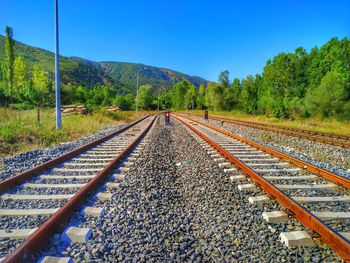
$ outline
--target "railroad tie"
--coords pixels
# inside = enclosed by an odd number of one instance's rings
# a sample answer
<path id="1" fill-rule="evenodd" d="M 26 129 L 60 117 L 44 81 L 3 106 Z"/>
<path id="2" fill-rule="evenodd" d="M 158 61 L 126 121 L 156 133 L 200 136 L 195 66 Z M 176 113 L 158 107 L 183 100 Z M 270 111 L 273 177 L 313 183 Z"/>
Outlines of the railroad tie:
<path id="1" fill-rule="evenodd" d="M 255 172 L 260 173 L 276 173 L 280 172 L 289 173 L 295 173 L 302 170 L 301 168 L 291 168 L 287 169 L 254 169 Z"/>
<path id="2" fill-rule="evenodd" d="M 230 176 L 230 180 L 233 181 L 239 181 L 247 179 L 244 175 L 237 175 L 235 176 Z"/>
<path id="3" fill-rule="evenodd" d="M 105 185 L 106 188 L 109 189 L 115 189 L 119 188 L 120 183 L 107 182 Z"/>
<path id="4" fill-rule="evenodd" d="M 235 157 L 240 158 L 253 157 L 251 158 L 262 157 L 267 157 L 271 156 L 268 154 L 264 154 L 265 153 L 261 154 L 242 154 L 244 155 L 240 154 L 235 154 Z"/>
<path id="5" fill-rule="evenodd" d="M 102 192 L 101 192 L 97 194 L 96 197 L 96 198 L 102 202 L 110 201 L 113 195 L 112 193 Z"/>
<path id="6" fill-rule="evenodd" d="M 250 197 L 249 196 L 248 201 L 250 204 L 259 205 L 265 204 L 270 202 L 271 201 L 269 197 L 265 195 L 263 195 L 261 196 Z"/>
<path id="7" fill-rule="evenodd" d="M 95 175 L 74 175 L 70 176 L 60 175 L 42 175 L 41 174 L 40 179 L 45 180 L 56 179 L 60 180 L 69 179 L 76 179 L 80 180 L 87 179 L 91 179 L 95 177 Z"/>
<path id="8" fill-rule="evenodd" d="M 235 168 L 227 168 L 229 169 L 224 169 L 224 173 L 231 173 L 237 171 L 237 169 Z"/>
<path id="9" fill-rule="evenodd" d="M 243 185 L 238 185 L 238 189 L 241 191 L 255 191 L 257 189 L 255 185 L 253 184 L 241 184 Z"/>
<path id="10" fill-rule="evenodd" d="M 0 216 L 32 216 L 41 215 L 45 216 L 47 215 L 51 215 L 55 213 L 59 210 L 59 208 L 55 208 L 53 209 L 0 209 Z"/>
<path id="11" fill-rule="evenodd" d="M 89 158 L 74 158 L 73 160 L 77 162 L 88 162 L 86 163 L 91 162 L 103 162 L 103 161 L 107 163 L 108 163 L 115 158 L 106 157 L 104 158 L 100 156 L 95 156 L 97 157 Z"/>
<path id="12" fill-rule="evenodd" d="M 310 235 L 305 231 L 294 231 L 290 232 L 282 232 L 280 235 L 280 241 L 288 247 L 311 247 L 315 246 L 315 243 Z"/>
<path id="13" fill-rule="evenodd" d="M 264 158 L 260 159 L 256 158 L 257 159 L 251 158 L 240 158 L 239 157 L 240 161 L 245 161 L 243 162 L 247 161 L 258 162 L 264 161 L 265 162 L 270 162 L 270 161 L 272 162 L 280 160 L 279 158 Z"/>
<path id="14" fill-rule="evenodd" d="M 74 194 L 69 194 L 51 195 L 30 195 L 12 194 L 3 194 L 1 197 L 1 199 L 6 200 L 61 200 L 73 198 Z"/>
<path id="15" fill-rule="evenodd" d="M 68 227 L 61 236 L 61 240 L 66 243 L 71 243 L 69 242 L 76 243 L 82 243 L 87 241 L 92 236 L 92 232 L 91 228 L 70 227 L 69 227 Z"/>
<path id="16" fill-rule="evenodd" d="M 323 202 L 350 202 L 350 196 L 330 196 L 326 197 L 322 196 L 306 197 L 303 196 L 303 197 L 292 196 L 292 200 L 293 199 L 298 202 L 302 203 L 306 203 Z"/>
<path id="17" fill-rule="evenodd" d="M 245 163 L 245 165 L 253 167 L 257 167 L 270 166 L 278 166 L 285 167 L 291 165 L 288 163 L 283 162 L 279 163 Z"/>
<path id="18" fill-rule="evenodd" d="M 27 183 L 23 185 L 25 186 L 23 187 L 28 188 L 46 188 L 44 189 L 51 188 L 68 189 L 81 188 L 85 186 L 86 184 L 52 184 L 34 183 Z"/>
<path id="19" fill-rule="evenodd" d="M 316 216 L 322 220 L 327 221 L 341 219 L 350 219 L 350 212 L 338 212 L 327 211 L 323 212 L 310 212 L 312 213 Z"/>
<path id="20" fill-rule="evenodd" d="M 94 207 L 85 207 L 82 212 L 85 215 L 89 215 L 95 217 L 100 217 L 105 213 L 105 209 L 104 208 Z"/>
<path id="21" fill-rule="evenodd" d="M 87 163 L 78 163 L 74 162 L 66 163 L 65 162 L 64 167 L 71 166 L 75 166 L 80 167 L 78 166 L 89 167 L 102 167 L 106 166 L 109 162 L 109 161 L 105 162 L 101 162 Z"/>
<path id="22" fill-rule="evenodd" d="M 54 167 L 53 172 L 69 173 L 70 172 L 86 173 L 91 172 L 95 173 L 100 171 L 103 169 L 99 168 L 85 168 L 87 169 L 79 168 L 55 168 Z"/>
<path id="23" fill-rule="evenodd" d="M 316 175 L 309 175 L 293 176 L 284 176 L 280 175 L 282 176 L 264 176 L 265 179 L 270 180 L 306 180 L 318 178 L 318 176 Z"/>
<path id="24" fill-rule="evenodd" d="M 227 162 L 221 162 L 223 163 L 219 163 L 218 165 L 220 168 L 225 167 L 230 167 L 231 165 L 231 163 Z"/>
<path id="25" fill-rule="evenodd" d="M 120 173 L 112 175 L 112 178 L 116 181 L 121 181 L 125 179 L 126 175 L 125 174 L 121 174 Z"/>
<path id="26" fill-rule="evenodd" d="M 122 172 L 127 172 L 131 169 L 128 167 L 121 167 L 118 169 Z"/>
<path id="27" fill-rule="evenodd" d="M 20 239 L 26 239 L 34 232 L 39 228 L 33 228 L 31 229 L 1 229 L 0 232 L 0 239 L 9 239 L 13 240 Z"/>
<path id="28" fill-rule="evenodd" d="M 333 189 L 337 188 L 337 185 L 332 183 L 329 183 L 325 184 L 307 185 L 286 185 L 278 184 L 274 186 L 282 190 L 305 190 L 322 189 Z"/>
<path id="29" fill-rule="evenodd" d="M 50 256 L 46 256 L 42 258 L 38 263 L 72 263 L 74 262 L 72 258 L 68 257 L 56 257 Z"/>
<path id="30" fill-rule="evenodd" d="M 289 220 L 287 214 L 285 212 L 281 211 L 274 211 L 270 212 L 263 212 L 262 214 L 262 218 L 266 221 L 270 223 L 284 223 L 288 221 Z"/>
<path id="31" fill-rule="evenodd" d="M 129 167 L 133 165 L 134 163 L 130 161 L 127 161 L 123 163 L 124 168 L 125 167 Z"/>
<path id="32" fill-rule="evenodd" d="M 135 152 L 134 152 L 129 156 L 133 157 L 137 157 L 136 158 L 140 156 L 140 154 Z"/>

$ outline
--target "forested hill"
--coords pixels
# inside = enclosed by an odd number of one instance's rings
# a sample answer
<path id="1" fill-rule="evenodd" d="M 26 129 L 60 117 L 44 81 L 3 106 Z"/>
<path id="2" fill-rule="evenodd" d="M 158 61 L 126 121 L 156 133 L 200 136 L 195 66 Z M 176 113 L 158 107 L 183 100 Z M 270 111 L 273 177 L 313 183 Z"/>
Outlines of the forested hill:
<path id="1" fill-rule="evenodd" d="M 107 84 L 128 89 L 133 89 L 136 82 L 136 73 L 139 69 L 140 84 L 150 84 L 154 87 L 170 87 L 175 83 L 182 80 L 188 80 L 197 87 L 201 84 L 206 84 L 206 80 L 199 77 L 195 77 L 182 73 L 173 70 L 140 64 L 121 62 L 95 62 L 83 58 L 73 57 L 68 57 L 60 56 L 61 74 L 61 79 L 64 84 L 82 85 L 86 87 L 90 87 L 101 84 Z M 35 63 L 38 64 L 53 76 L 54 70 L 54 53 L 43 49 L 30 46 L 16 41 L 15 44 L 15 56 L 22 56 L 27 65 L 31 68 Z M 0 59 L 4 59 L 5 47 L 5 37 L 0 34 Z M 129 92 L 125 89 L 125 93 Z"/>

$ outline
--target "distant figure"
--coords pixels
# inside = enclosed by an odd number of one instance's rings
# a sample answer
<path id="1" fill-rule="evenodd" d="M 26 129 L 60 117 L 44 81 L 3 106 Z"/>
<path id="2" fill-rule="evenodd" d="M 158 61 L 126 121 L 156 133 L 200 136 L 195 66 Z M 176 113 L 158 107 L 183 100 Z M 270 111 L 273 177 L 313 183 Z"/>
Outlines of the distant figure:
<path id="1" fill-rule="evenodd" d="M 207 122 L 208 122 L 208 111 L 205 111 L 204 116 L 204 121 Z"/>
<path id="2" fill-rule="evenodd" d="M 222 127 L 224 123 L 224 121 L 223 120 L 220 121 L 221 125 Z"/>

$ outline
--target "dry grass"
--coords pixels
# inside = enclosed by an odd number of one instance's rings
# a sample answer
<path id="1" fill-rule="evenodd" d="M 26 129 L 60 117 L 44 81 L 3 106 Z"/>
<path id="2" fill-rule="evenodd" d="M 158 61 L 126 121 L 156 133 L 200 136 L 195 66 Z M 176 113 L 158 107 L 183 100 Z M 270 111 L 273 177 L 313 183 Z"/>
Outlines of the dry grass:
<path id="1" fill-rule="evenodd" d="M 0 108 L 0 157 L 38 148 L 46 147 L 63 142 L 74 140 L 93 133 L 108 125 L 131 121 L 145 114 L 145 112 L 140 112 L 137 114 L 133 112 L 108 113 L 100 111 L 90 115 L 77 115 L 65 116 L 62 121 L 63 129 L 59 131 L 55 129 L 55 114 L 53 109 L 46 109 L 42 110 L 42 119 L 39 124 L 36 120 L 36 110 L 16 110 Z"/>
<path id="2" fill-rule="evenodd" d="M 350 134 L 350 121 L 341 121 L 334 119 L 306 119 L 290 120 L 280 119 L 259 115 L 251 115 L 240 112 L 213 112 L 209 111 L 209 115 L 210 114 L 220 117 L 220 116 L 224 117 L 244 120 L 249 121 L 253 121 L 266 123 L 283 126 L 310 130 L 343 134 Z M 191 112 L 204 115 L 204 110 L 187 111 Z"/>

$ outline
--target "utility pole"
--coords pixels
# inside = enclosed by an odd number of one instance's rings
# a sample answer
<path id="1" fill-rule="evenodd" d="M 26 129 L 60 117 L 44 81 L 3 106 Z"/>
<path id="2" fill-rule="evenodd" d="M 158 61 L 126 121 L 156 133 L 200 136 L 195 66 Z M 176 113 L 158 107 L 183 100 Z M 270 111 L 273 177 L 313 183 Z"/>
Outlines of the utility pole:
<path id="1" fill-rule="evenodd" d="M 139 69 L 137 69 L 137 74 L 136 83 L 137 81 L 136 85 L 137 83 L 136 88 L 136 112 L 138 112 L 138 106 L 139 98 L 138 94 L 139 82 L 139 72 L 142 70 L 148 69 L 146 67 L 145 68 Z"/>
<path id="2" fill-rule="evenodd" d="M 159 103 L 160 105 L 159 100 L 159 86 L 158 89 L 157 100 L 158 102 L 157 109 L 159 112 Z"/>
<path id="3" fill-rule="evenodd" d="M 60 129 L 62 128 L 61 117 L 61 108 L 60 87 L 60 75 L 59 54 L 59 38 L 58 17 L 58 0 L 54 0 L 55 2 L 54 12 L 55 22 L 55 81 L 56 101 L 56 129 Z"/>
<path id="4" fill-rule="evenodd" d="M 136 112 L 138 112 L 138 92 L 139 78 L 139 70 L 137 70 L 137 80 L 136 95 Z"/>

